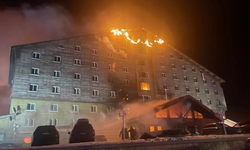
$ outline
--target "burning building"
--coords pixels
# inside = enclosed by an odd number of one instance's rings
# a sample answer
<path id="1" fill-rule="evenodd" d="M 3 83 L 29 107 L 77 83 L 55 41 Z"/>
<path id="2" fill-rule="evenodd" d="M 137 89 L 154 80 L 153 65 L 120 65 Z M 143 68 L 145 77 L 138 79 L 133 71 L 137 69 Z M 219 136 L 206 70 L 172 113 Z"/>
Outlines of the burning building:
<path id="1" fill-rule="evenodd" d="M 10 114 L 14 113 L 18 111 L 18 115 L 11 122 L 19 127 L 17 133 L 32 133 L 38 125 L 54 125 L 59 127 L 68 126 L 73 126 L 78 118 L 89 118 L 92 123 L 97 126 L 104 120 L 112 120 L 112 116 L 118 117 L 117 110 L 126 104 L 135 103 L 147 103 L 153 101 L 173 99 L 185 95 L 190 95 L 199 103 L 209 108 L 211 112 L 223 114 L 227 109 L 222 87 L 219 85 L 225 81 L 210 71 L 167 44 L 161 39 L 154 35 L 144 29 L 137 30 L 112 30 L 109 34 L 90 35 L 79 37 L 12 46 L 10 54 L 9 83 L 11 85 L 10 108 Z M 166 112 L 168 117 L 175 117 L 174 112 Z"/>

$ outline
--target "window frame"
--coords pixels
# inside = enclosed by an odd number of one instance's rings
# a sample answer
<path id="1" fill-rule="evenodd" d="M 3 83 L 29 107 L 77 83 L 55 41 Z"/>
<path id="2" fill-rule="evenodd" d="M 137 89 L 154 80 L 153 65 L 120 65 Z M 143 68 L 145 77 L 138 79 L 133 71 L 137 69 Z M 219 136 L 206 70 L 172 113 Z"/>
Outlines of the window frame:
<path id="1" fill-rule="evenodd" d="M 93 90 L 92 93 L 92 97 L 99 97 L 100 95 L 99 90 Z"/>
<path id="2" fill-rule="evenodd" d="M 61 76 L 61 71 L 57 70 L 54 70 L 54 72 L 53 77 L 58 78 L 62 77 Z M 58 77 L 58 75 L 59 75 L 59 76 Z"/>
<path id="3" fill-rule="evenodd" d="M 92 68 L 98 68 L 99 65 L 98 62 L 92 62 Z"/>
<path id="4" fill-rule="evenodd" d="M 81 66 L 81 59 L 74 59 L 74 65 Z"/>
<path id="5" fill-rule="evenodd" d="M 72 94 L 77 95 L 81 95 L 81 88 L 74 88 L 74 93 Z"/>
<path id="6" fill-rule="evenodd" d="M 164 78 L 166 78 L 166 73 L 161 73 L 161 77 Z"/>
<path id="7" fill-rule="evenodd" d="M 38 92 L 38 88 L 39 88 L 38 84 L 31 84 L 30 83 L 28 92 Z M 34 90 L 33 91 L 34 87 L 36 87 L 36 90 Z M 30 91 L 31 87 L 32 86 L 32 91 L 31 89 Z"/>
<path id="8" fill-rule="evenodd" d="M 81 73 L 74 73 L 74 80 L 81 80 Z M 79 78 L 75 78 L 78 77 L 79 76 Z"/>
<path id="9" fill-rule="evenodd" d="M 25 123 L 24 127 L 34 127 L 35 122 L 34 124 L 34 118 L 27 118 L 25 119 Z M 31 122 L 32 119 L 32 124 L 30 124 Z M 26 123 L 27 120 L 27 125 Z"/>
<path id="10" fill-rule="evenodd" d="M 31 70 L 31 74 L 29 75 L 38 76 L 40 75 L 40 69 L 36 67 L 32 67 Z M 38 74 L 35 74 L 35 73 L 37 69 Z M 33 72 L 34 69 L 34 74 Z"/>
<path id="11" fill-rule="evenodd" d="M 146 82 L 140 82 L 140 90 L 145 91 L 150 91 L 150 83 Z M 148 85 L 146 86 L 149 88 L 146 89 L 142 88 L 142 84 L 144 83 Z"/>
<path id="12" fill-rule="evenodd" d="M 74 50 L 77 52 L 81 52 L 82 48 L 80 45 L 75 45 L 75 46 Z"/>
<path id="13" fill-rule="evenodd" d="M 129 67 L 123 67 L 123 73 L 129 73 L 128 68 Z"/>
<path id="14" fill-rule="evenodd" d="M 54 61 L 53 62 L 57 63 L 61 63 L 62 59 L 61 60 L 61 56 L 57 55 L 54 56 Z M 59 58 L 59 59 L 58 60 L 58 58 Z"/>
<path id="15" fill-rule="evenodd" d="M 91 52 L 92 55 L 98 55 L 98 50 L 96 49 L 92 49 Z"/>
<path id="16" fill-rule="evenodd" d="M 39 52 L 33 52 L 32 59 L 42 60 L 41 59 L 41 53 Z M 36 57 L 38 54 L 39 58 Z"/>
<path id="17" fill-rule="evenodd" d="M 58 104 L 51 104 L 50 107 L 50 112 L 58 112 Z M 55 109 L 56 108 L 54 111 L 54 105 L 55 107 L 56 105 Z"/>
<path id="18" fill-rule="evenodd" d="M 142 101 L 145 102 L 151 102 L 151 98 L 152 99 L 150 95 L 142 95 Z M 148 99 L 145 99 L 146 98 Z M 145 101 L 146 100 L 148 101 Z"/>
<path id="19" fill-rule="evenodd" d="M 52 94 L 60 94 L 61 92 L 60 86 L 52 86 Z M 59 88 L 59 92 L 54 92 L 56 91 L 58 91 Z M 54 91 L 54 87 L 56 90 Z"/>
<path id="20" fill-rule="evenodd" d="M 124 82 L 124 85 L 128 86 L 129 84 L 129 79 L 124 79 L 123 84 Z"/>
<path id="21" fill-rule="evenodd" d="M 110 91 L 109 96 L 109 98 L 116 98 L 116 92 L 114 91 Z"/>
<path id="22" fill-rule="evenodd" d="M 27 104 L 26 111 L 36 111 L 36 103 L 32 103 L 28 102 Z M 35 106 L 34 107 L 34 109 L 28 109 L 28 105 L 30 105 L 30 108 L 32 108 L 31 105 Z"/>
<path id="23" fill-rule="evenodd" d="M 71 112 L 76 112 L 74 113 L 79 112 L 79 105 L 72 105 L 71 110 Z"/>
<path id="24" fill-rule="evenodd" d="M 98 110 L 96 105 L 91 105 L 90 112 L 91 113 L 97 113 L 98 111 Z"/>
<path id="25" fill-rule="evenodd" d="M 99 82 L 99 76 L 97 75 L 92 75 L 92 82 Z"/>

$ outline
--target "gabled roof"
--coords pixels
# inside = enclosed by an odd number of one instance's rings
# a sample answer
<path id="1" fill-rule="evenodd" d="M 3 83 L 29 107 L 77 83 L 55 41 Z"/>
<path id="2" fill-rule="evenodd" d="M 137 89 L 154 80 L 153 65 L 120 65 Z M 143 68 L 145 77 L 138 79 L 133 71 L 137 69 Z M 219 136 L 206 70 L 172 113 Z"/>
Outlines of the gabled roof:
<path id="1" fill-rule="evenodd" d="M 135 119 L 148 113 L 151 111 L 157 112 L 164 109 L 169 107 L 175 104 L 182 102 L 189 102 L 192 104 L 192 108 L 203 115 L 204 118 L 209 118 L 214 119 L 217 121 L 221 121 L 224 119 L 215 113 L 207 107 L 201 103 L 193 97 L 189 95 L 183 95 L 185 96 L 178 97 L 174 99 L 170 100 L 160 100 L 155 102 L 155 101 L 150 102 L 143 106 L 143 111 L 135 111 L 131 110 L 132 113 L 133 111 L 133 115 L 130 116 L 129 113 L 126 119 L 129 120 Z"/>

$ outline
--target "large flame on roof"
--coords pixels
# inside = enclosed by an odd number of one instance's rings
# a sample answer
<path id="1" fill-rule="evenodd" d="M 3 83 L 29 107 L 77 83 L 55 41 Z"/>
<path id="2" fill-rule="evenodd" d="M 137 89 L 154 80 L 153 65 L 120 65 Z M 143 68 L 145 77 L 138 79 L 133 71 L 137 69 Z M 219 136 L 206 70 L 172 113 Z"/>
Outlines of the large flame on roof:
<path id="1" fill-rule="evenodd" d="M 141 43 L 147 45 L 148 47 L 152 47 L 153 43 L 151 42 L 147 39 L 144 41 L 139 40 L 141 39 L 137 39 L 137 41 L 134 41 L 134 40 L 130 38 L 129 33 L 130 29 L 120 29 L 122 30 L 117 29 L 113 29 L 112 28 L 111 33 L 114 33 L 112 34 L 116 36 L 120 36 L 124 35 L 127 39 L 128 40 L 132 43 L 135 44 Z M 157 37 L 157 35 L 156 35 L 153 37 L 154 41 L 153 41 L 154 43 L 163 44 L 164 42 L 163 40 Z"/>

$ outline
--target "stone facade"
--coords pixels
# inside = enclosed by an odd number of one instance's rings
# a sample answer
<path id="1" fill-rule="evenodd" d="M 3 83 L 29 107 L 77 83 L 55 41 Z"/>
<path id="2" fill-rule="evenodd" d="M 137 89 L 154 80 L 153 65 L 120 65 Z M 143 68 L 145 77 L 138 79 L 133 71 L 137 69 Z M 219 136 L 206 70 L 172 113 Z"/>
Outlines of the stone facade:
<path id="1" fill-rule="evenodd" d="M 110 36 L 111 42 L 105 42 L 106 35 L 98 35 L 98 37 L 94 36 L 88 36 L 21 45 L 11 46 L 9 83 L 11 86 L 11 100 L 10 113 L 13 113 L 13 107 L 20 107 L 21 113 L 17 118 L 15 124 L 19 124 L 22 131 L 34 131 L 34 128 L 39 125 L 54 124 L 58 126 L 71 126 L 77 119 L 82 117 L 102 119 L 105 114 L 115 112 L 119 103 L 145 102 L 153 100 L 170 99 L 187 94 L 191 95 L 215 112 L 221 112 L 226 110 L 226 104 L 223 91 L 220 85 L 224 81 L 206 69 L 168 45 L 157 45 L 150 48 L 143 44 L 133 45 L 122 39 L 115 39 Z"/>

